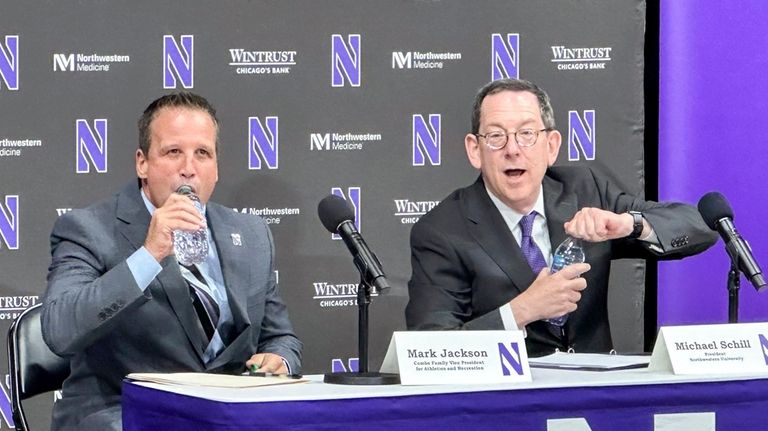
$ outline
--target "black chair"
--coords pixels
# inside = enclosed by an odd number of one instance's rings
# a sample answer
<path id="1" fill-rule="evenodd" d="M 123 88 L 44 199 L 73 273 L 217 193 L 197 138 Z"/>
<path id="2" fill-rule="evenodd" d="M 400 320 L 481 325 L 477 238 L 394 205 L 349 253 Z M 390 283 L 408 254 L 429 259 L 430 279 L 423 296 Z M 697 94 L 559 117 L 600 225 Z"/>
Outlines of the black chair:
<path id="1" fill-rule="evenodd" d="M 18 316 L 9 329 L 7 346 L 8 354 L 11 393 L 12 415 L 16 430 L 25 431 L 29 429 L 22 405 L 22 401 L 39 394 L 60 389 L 65 378 L 69 375 L 70 367 L 68 359 L 59 356 L 53 353 L 44 342 L 42 335 L 40 318 L 42 309 L 40 304 L 31 307 Z"/>

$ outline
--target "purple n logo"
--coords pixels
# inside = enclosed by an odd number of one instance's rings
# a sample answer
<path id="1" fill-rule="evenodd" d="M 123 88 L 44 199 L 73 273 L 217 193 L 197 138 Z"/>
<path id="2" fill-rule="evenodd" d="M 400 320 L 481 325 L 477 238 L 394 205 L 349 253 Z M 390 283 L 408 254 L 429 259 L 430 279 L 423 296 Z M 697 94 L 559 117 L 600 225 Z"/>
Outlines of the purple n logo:
<path id="1" fill-rule="evenodd" d="M 279 138 L 278 133 L 278 116 L 269 116 L 265 118 L 266 129 L 258 117 L 249 117 L 249 125 L 248 129 L 249 143 L 249 169 L 253 170 L 262 168 L 262 159 L 269 169 L 278 169 Z"/>
<path id="2" fill-rule="evenodd" d="M 193 46 L 193 35 L 184 35 L 180 36 L 180 45 L 178 45 L 172 35 L 164 35 L 163 42 L 163 55 L 164 89 L 171 89 L 177 88 L 177 79 L 180 81 L 183 88 L 188 89 L 193 88 L 193 69 L 194 65 Z"/>
<path id="3" fill-rule="evenodd" d="M 768 340 L 763 334 L 759 334 L 759 339 L 761 347 L 761 350 L 763 354 L 766 365 L 768 365 Z"/>
<path id="4" fill-rule="evenodd" d="M 427 123 L 422 115 L 415 114 L 413 117 L 413 140 L 412 144 L 413 154 L 412 162 L 413 166 L 424 166 L 425 159 L 429 159 L 431 165 L 441 165 L 441 114 L 428 114 L 429 124 Z"/>
<path id="5" fill-rule="evenodd" d="M 501 34 L 496 33 L 492 35 L 492 80 L 496 80 L 504 78 L 519 78 L 519 33 L 511 33 L 506 35 L 506 41 Z"/>
<path id="6" fill-rule="evenodd" d="M 5 44 L 0 44 L 0 77 L 9 90 L 18 90 L 19 88 L 18 50 L 18 35 L 5 35 Z"/>
<path id="7" fill-rule="evenodd" d="M 569 111 L 568 122 L 569 120 L 568 147 L 568 155 L 569 161 L 576 161 L 580 159 L 580 154 L 583 154 L 586 160 L 595 160 L 596 131 L 595 126 L 595 110 L 585 110 L 583 113 L 583 122 L 577 111 Z"/>
<path id="8" fill-rule="evenodd" d="M 89 173 L 92 164 L 98 173 L 107 173 L 108 125 L 108 119 L 95 119 L 93 130 L 86 119 L 76 119 L 76 173 Z"/>
<path id="9" fill-rule="evenodd" d="M 502 343 L 498 343 L 499 354 L 502 370 L 504 376 L 510 376 L 511 374 L 510 368 L 518 375 L 523 375 L 523 371 L 521 361 L 518 343 L 514 342 L 509 344 L 512 352 L 506 348 L 506 346 Z"/>
<path id="10" fill-rule="evenodd" d="M 343 87 L 346 81 L 353 87 L 359 87 L 361 83 L 361 38 L 359 34 L 352 34 L 348 35 L 348 43 L 345 43 L 343 36 L 339 34 L 332 34 L 332 87 Z"/>
<path id="11" fill-rule="evenodd" d="M 361 191 L 361 187 L 348 187 L 346 197 L 341 187 L 332 187 L 331 193 L 344 199 L 351 204 L 354 209 L 354 214 L 355 218 L 354 223 L 358 231 L 361 231 L 361 206 L 360 201 Z M 333 240 L 340 240 L 341 236 L 333 232 L 332 237 Z"/>
<path id="12" fill-rule="evenodd" d="M 10 389 L 6 391 L 6 387 L 10 388 L 10 375 L 6 375 L 5 382 L 5 386 L 0 386 L 0 413 L 3 418 L 3 420 L 10 429 L 15 429 L 15 424 L 13 420 L 12 413 L 12 408 L 10 398 Z"/>
<path id="13" fill-rule="evenodd" d="M 17 250 L 19 247 L 19 207 L 18 203 L 19 199 L 19 195 L 8 195 L 4 197 L 5 204 L 0 203 L 0 237 L 3 241 L 0 244 L 5 243 L 7 248 L 11 250 Z"/>
<path id="14" fill-rule="evenodd" d="M 346 368 L 342 359 L 338 358 L 334 358 L 332 361 L 332 373 L 345 372 L 359 372 L 359 358 L 348 358 L 347 364 Z"/>

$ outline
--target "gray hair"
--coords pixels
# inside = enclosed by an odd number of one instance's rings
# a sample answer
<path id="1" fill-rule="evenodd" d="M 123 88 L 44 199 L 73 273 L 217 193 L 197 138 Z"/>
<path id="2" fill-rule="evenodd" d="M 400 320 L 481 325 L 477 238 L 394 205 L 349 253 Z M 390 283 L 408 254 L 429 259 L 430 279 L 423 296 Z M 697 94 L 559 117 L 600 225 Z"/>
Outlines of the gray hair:
<path id="1" fill-rule="evenodd" d="M 529 81 L 517 79 L 500 79 L 491 82 L 483 86 L 478 92 L 475 98 L 473 106 L 471 122 L 471 131 L 475 134 L 479 133 L 480 121 L 480 111 L 482 103 L 486 96 L 496 94 L 504 91 L 523 92 L 529 92 L 536 96 L 538 100 L 542 120 L 545 128 L 555 129 L 555 125 L 554 112 L 548 95 L 545 91 L 535 84 Z"/>

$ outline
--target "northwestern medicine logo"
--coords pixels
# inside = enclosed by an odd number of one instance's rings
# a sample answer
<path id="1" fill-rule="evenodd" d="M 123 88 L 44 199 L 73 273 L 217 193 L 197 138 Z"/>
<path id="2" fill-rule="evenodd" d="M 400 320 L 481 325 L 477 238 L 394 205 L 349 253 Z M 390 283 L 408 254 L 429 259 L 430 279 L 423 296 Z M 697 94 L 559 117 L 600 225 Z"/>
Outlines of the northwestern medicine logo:
<path id="1" fill-rule="evenodd" d="M 278 129 L 278 116 L 269 116 L 264 118 L 263 124 L 259 117 L 249 117 L 248 122 L 248 135 L 249 139 L 248 148 L 248 166 L 250 170 L 262 169 L 262 164 L 266 165 L 268 169 L 278 169 L 279 142 Z"/>
<path id="2" fill-rule="evenodd" d="M 498 348 L 500 361 L 503 375 L 506 376 L 511 376 L 513 371 L 518 375 L 523 375 L 523 371 L 518 343 L 514 342 L 510 344 L 510 350 L 502 343 L 498 343 Z"/>
<path id="3" fill-rule="evenodd" d="M 383 136 L 378 133 L 370 133 L 330 132 L 328 133 L 310 133 L 310 151 L 346 151 L 363 150 L 366 144 L 372 142 L 381 142 Z"/>
<path id="4" fill-rule="evenodd" d="M 172 35 L 164 35 L 163 40 L 163 55 L 164 89 L 176 89 L 180 80 L 182 88 L 189 89 L 193 88 L 193 71 L 194 67 L 193 44 L 193 35 L 181 35 L 178 44 Z"/>
<path id="5" fill-rule="evenodd" d="M 332 71 L 332 87 L 342 87 L 347 84 L 353 87 L 360 87 L 361 81 L 361 38 L 359 34 L 349 34 L 346 42 L 341 34 L 332 34 L 332 41 L 331 65 Z"/>
<path id="6" fill-rule="evenodd" d="M 268 224 L 280 224 L 283 219 L 288 216 L 301 215 L 301 208 L 293 207 L 274 208 L 268 207 L 259 208 L 253 207 L 243 207 L 241 208 L 231 208 L 236 212 L 246 214 L 259 216 Z"/>
<path id="7" fill-rule="evenodd" d="M 10 250 L 19 250 L 19 195 L 5 195 L 4 202 L 0 202 L 0 240 L 0 250 L 3 244 Z"/>
<path id="8" fill-rule="evenodd" d="M 492 80 L 496 80 L 506 78 L 510 78 L 519 79 L 519 33 L 510 33 L 503 37 L 502 34 L 494 33 L 491 37 L 491 42 Z"/>
<path id="9" fill-rule="evenodd" d="M 361 187 L 348 187 L 346 195 L 344 193 L 343 189 L 339 187 L 332 187 L 331 192 L 332 194 L 345 199 L 354 209 L 354 224 L 359 232 L 361 232 L 361 202 L 360 198 L 361 194 Z M 340 240 L 341 236 L 333 232 L 332 237 L 333 240 Z"/>
<path id="10" fill-rule="evenodd" d="M 586 160 L 594 160 L 596 151 L 595 149 L 596 141 L 595 114 L 595 110 L 584 110 L 581 117 L 578 111 L 572 110 L 568 112 L 568 157 L 569 161 L 579 161 L 582 154 Z"/>
<path id="11" fill-rule="evenodd" d="M 424 166 L 427 159 L 430 165 L 437 166 L 441 164 L 441 114 L 429 114 L 426 121 L 423 115 L 414 114 L 412 124 L 412 166 Z"/>
<path id="12" fill-rule="evenodd" d="M 55 53 L 53 56 L 53 72 L 109 72 L 111 67 L 112 63 L 126 63 L 130 62 L 130 56 L 126 55 L 109 55 L 74 53 L 64 54 L 66 53 Z"/>
<path id="13" fill-rule="evenodd" d="M 99 173 L 107 173 L 108 126 L 108 119 L 94 119 L 92 128 L 86 119 L 76 119 L 76 173 L 89 173 L 92 167 Z"/>
<path id="14" fill-rule="evenodd" d="M 4 43 L 0 43 L 0 84 L 4 83 L 7 89 L 15 91 L 19 89 L 18 37 L 18 35 L 6 35 L 4 39 Z"/>
<path id="15" fill-rule="evenodd" d="M 443 69 L 447 61 L 456 61 L 461 60 L 462 54 L 459 52 L 442 52 L 400 51 L 392 51 L 392 69 Z"/>

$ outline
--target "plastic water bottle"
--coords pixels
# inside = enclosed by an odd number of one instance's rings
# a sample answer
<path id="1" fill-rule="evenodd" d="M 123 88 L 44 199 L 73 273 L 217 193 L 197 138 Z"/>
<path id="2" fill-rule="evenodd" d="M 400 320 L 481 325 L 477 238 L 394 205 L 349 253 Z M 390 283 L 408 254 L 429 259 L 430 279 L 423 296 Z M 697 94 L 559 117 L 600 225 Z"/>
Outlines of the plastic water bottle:
<path id="1" fill-rule="evenodd" d="M 568 265 L 585 262 L 585 253 L 580 239 L 573 238 L 569 236 L 557 247 L 553 256 L 553 261 L 551 269 L 551 273 L 555 273 Z M 549 323 L 556 326 L 563 326 L 567 319 L 567 315 L 565 315 L 546 320 Z"/>
<path id="2" fill-rule="evenodd" d="M 208 252 L 207 229 L 204 227 L 196 231 L 175 230 L 173 233 L 174 247 L 174 251 L 177 261 L 181 264 L 187 266 L 194 264 L 200 264 L 206 259 Z M 191 187 L 187 185 L 181 185 L 177 191 L 177 193 L 184 195 L 191 199 L 198 212 L 202 215 L 203 211 L 202 204 L 197 196 L 192 191 Z"/>

